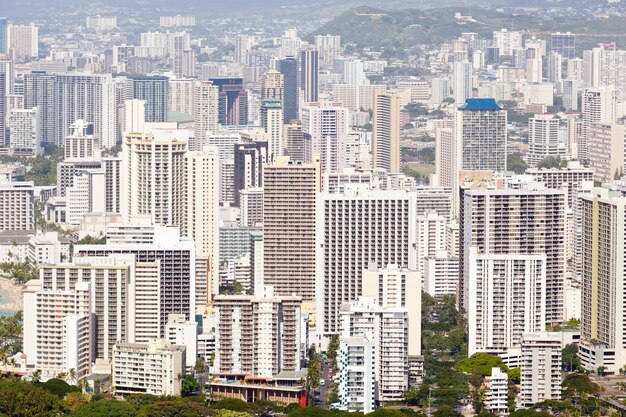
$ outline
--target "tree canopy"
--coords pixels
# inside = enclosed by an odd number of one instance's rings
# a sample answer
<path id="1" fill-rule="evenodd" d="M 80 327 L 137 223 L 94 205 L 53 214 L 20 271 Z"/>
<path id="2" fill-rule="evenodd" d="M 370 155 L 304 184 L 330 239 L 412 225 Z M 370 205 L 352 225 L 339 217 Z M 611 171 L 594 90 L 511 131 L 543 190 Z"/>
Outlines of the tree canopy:
<path id="1" fill-rule="evenodd" d="M 469 357 L 458 362 L 457 367 L 460 371 L 471 374 L 473 372 L 478 372 L 482 377 L 490 375 L 493 367 L 498 367 L 507 372 L 508 369 L 499 356 L 497 356 L 482 352 L 478 352 Z"/>

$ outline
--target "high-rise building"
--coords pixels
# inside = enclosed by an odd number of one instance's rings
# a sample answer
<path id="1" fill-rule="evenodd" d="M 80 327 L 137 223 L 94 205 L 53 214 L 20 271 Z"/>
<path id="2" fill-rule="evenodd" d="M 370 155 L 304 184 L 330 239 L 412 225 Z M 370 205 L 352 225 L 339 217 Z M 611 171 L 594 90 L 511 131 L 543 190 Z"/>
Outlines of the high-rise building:
<path id="1" fill-rule="evenodd" d="M 467 99 L 464 105 L 458 109 L 455 115 L 456 152 L 457 164 L 457 170 L 487 170 L 502 172 L 506 170 L 507 154 L 507 113 L 492 99 Z"/>
<path id="2" fill-rule="evenodd" d="M 546 275 L 546 254 L 536 255 L 524 253 L 479 254 L 475 247 L 469 247 L 469 260 L 466 264 L 469 276 L 468 289 L 469 293 L 467 310 L 468 314 L 468 356 L 480 351 L 498 355 L 504 353 L 510 348 L 519 348 L 523 332 L 533 332 L 545 329 L 545 297 Z"/>
<path id="3" fill-rule="evenodd" d="M 509 397 L 508 392 L 509 386 L 507 373 L 502 371 L 499 367 L 492 367 L 491 375 L 485 377 L 485 386 L 487 384 L 485 404 L 485 408 L 496 415 L 504 416 L 508 416 L 509 412 Z"/>
<path id="4" fill-rule="evenodd" d="M 461 105 L 466 102 L 466 99 L 472 97 L 472 83 L 473 67 L 471 62 L 465 61 L 458 61 L 453 63 L 453 96 L 456 104 Z"/>
<path id="5" fill-rule="evenodd" d="M 588 135 L 588 159 L 589 167 L 594 171 L 593 178 L 594 180 L 603 182 L 621 178 L 624 172 L 626 133 L 625 126 L 621 124 L 597 123 L 593 123 L 589 126 Z"/>
<path id="6" fill-rule="evenodd" d="M 8 122 L 8 127 L 10 134 L 10 147 L 14 154 L 38 155 L 42 150 L 42 133 L 39 109 L 35 107 L 31 109 L 14 109 L 9 113 Z M 0 121 L 0 129 L 2 129 L 2 124 Z M 0 107 L 2 104 L 0 99 Z"/>
<path id="7" fill-rule="evenodd" d="M 231 125 L 246 125 L 248 122 L 248 97 L 243 78 L 213 78 L 208 81 L 219 88 L 218 99 L 218 123 L 224 126 Z"/>
<path id="8" fill-rule="evenodd" d="M 243 34 L 238 34 L 235 39 L 235 62 L 246 65 L 248 62 L 248 56 L 252 50 L 255 43 L 255 37 Z"/>
<path id="9" fill-rule="evenodd" d="M 38 34 L 38 27 L 33 24 L 28 25 L 7 25 L 7 35 L 6 39 L 7 45 L 7 50 L 12 59 L 18 61 L 29 61 L 34 58 L 37 58 L 39 52 L 38 45 L 39 41 Z"/>
<path id="10" fill-rule="evenodd" d="M 594 188 L 592 195 L 581 196 L 582 238 L 582 296 L 581 341 L 579 351 L 582 367 L 597 370 L 601 366 L 607 374 L 618 374 L 620 368 L 626 359 L 626 350 L 623 341 L 626 336 L 626 329 L 622 319 L 626 306 L 622 290 L 617 290 L 624 287 L 624 260 L 626 256 L 626 200 L 619 192 L 601 188 Z"/>
<path id="11" fill-rule="evenodd" d="M 40 113 L 43 142 L 61 145 L 61 142 L 57 142 L 57 138 L 55 129 L 54 102 L 54 74 L 50 74 L 43 72 L 34 71 L 29 74 L 24 74 L 24 109 L 38 108 Z"/>
<path id="12" fill-rule="evenodd" d="M 22 230 L 31 230 L 35 228 L 34 207 L 34 183 L 31 181 L 27 182 L 10 182 L 0 183 L 0 210 L 2 214 L 0 217 L 0 231 L 11 230 L 11 231 Z"/>
<path id="13" fill-rule="evenodd" d="M 240 219 L 240 223 L 245 227 L 253 227 L 263 223 L 263 188 L 259 187 L 254 188 L 248 188 L 240 190 L 239 195 Z"/>
<path id="14" fill-rule="evenodd" d="M 189 78 L 171 78 L 168 83 L 169 90 L 168 94 L 169 104 L 168 111 L 176 113 L 181 113 L 188 116 L 194 116 L 194 91 L 196 84 L 196 80 Z"/>
<path id="15" fill-rule="evenodd" d="M 446 78 L 433 78 L 431 82 L 431 103 L 436 104 L 440 104 L 449 97 L 450 93 L 450 89 L 449 80 Z"/>
<path id="16" fill-rule="evenodd" d="M 576 57 L 575 42 L 576 35 L 569 32 L 565 33 L 556 32 L 551 34 L 551 51 L 556 52 L 564 58 L 568 60 Z"/>
<path id="17" fill-rule="evenodd" d="M 278 71 L 274 70 L 268 70 L 264 75 L 262 79 L 261 88 L 261 99 L 279 99 L 284 107 L 285 76 Z"/>
<path id="18" fill-rule="evenodd" d="M 316 298 L 315 284 L 316 276 L 316 240 L 316 196 L 321 190 L 321 166 L 319 160 L 307 164 L 295 161 L 290 161 L 288 157 L 282 157 L 272 163 L 264 166 L 263 171 L 264 200 L 263 207 L 264 239 L 264 266 L 263 275 L 265 284 L 273 286 L 277 295 L 285 295 L 296 294 L 302 297 L 304 302 L 313 303 Z"/>
<path id="19" fill-rule="evenodd" d="M 127 82 L 126 100 L 136 99 L 145 101 L 145 122 L 163 122 L 167 121 L 167 115 L 169 103 L 168 94 L 168 77 L 162 76 L 143 76 L 133 75 L 128 77 Z"/>
<path id="20" fill-rule="evenodd" d="M 375 370 L 376 370 L 375 361 L 376 356 L 375 347 L 371 334 L 367 334 L 356 337 L 340 338 L 339 356 L 338 360 L 340 372 L 340 377 L 338 391 L 339 401 L 346 410 L 350 412 L 356 412 L 369 413 L 375 410 L 376 406 L 375 395 L 376 391 Z"/>
<path id="21" fill-rule="evenodd" d="M 582 134 L 578 139 L 577 148 L 578 146 L 578 159 L 582 161 L 588 161 L 589 157 L 589 147 L 588 142 L 592 123 L 606 123 L 611 124 L 616 121 L 616 93 L 614 87 L 598 87 L 596 88 L 587 88 L 583 91 L 582 98 Z"/>
<path id="22" fill-rule="evenodd" d="M 298 117 L 299 95 L 298 82 L 298 61 L 293 57 L 288 57 L 278 62 L 278 70 L 283 75 L 284 83 L 284 94 L 283 98 L 284 112 L 284 123 L 288 123 L 292 120 L 296 120 Z"/>
<path id="23" fill-rule="evenodd" d="M 235 144 L 234 159 L 234 178 L 235 200 L 235 205 L 240 207 L 240 202 L 239 193 L 243 190 L 251 188 L 263 187 L 263 169 L 264 165 L 270 162 L 268 154 L 268 142 L 255 141 L 250 143 L 241 143 Z"/>
<path id="24" fill-rule="evenodd" d="M 128 133 L 137 133 L 144 132 L 146 117 L 146 100 L 132 99 L 124 101 L 124 117 L 122 129 L 122 134 L 124 135 Z"/>
<path id="25" fill-rule="evenodd" d="M 293 161 L 298 161 L 302 162 L 305 160 L 304 145 L 304 136 L 302 130 L 302 123 L 298 120 L 293 120 L 289 123 L 283 125 L 284 131 L 283 135 L 284 141 L 283 153 Z"/>
<path id="26" fill-rule="evenodd" d="M 101 160 L 105 175 L 105 211 L 108 213 L 121 213 L 120 201 L 120 197 L 122 177 L 121 175 L 122 171 L 122 157 L 104 156 Z"/>
<path id="27" fill-rule="evenodd" d="M 70 160 L 91 159 L 95 159 L 95 157 L 100 155 L 97 149 L 97 140 L 94 135 L 93 124 L 80 119 L 70 125 L 69 130 L 69 134 L 64 139 L 64 156 L 66 161 Z"/>
<path id="28" fill-rule="evenodd" d="M 391 173 L 400 173 L 400 130 L 401 126 L 400 117 L 400 98 L 397 94 L 389 93 L 375 94 L 372 122 L 372 165 L 374 169 L 384 169 Z"/>
<path id="29" fill-rule="evenodd" d="M 562 365 L 562 352 L 561 337 L 559 333 L 554 333 L 540 331 L 532 333 L 524 333 L 522 337 L 522 344 L 520 366 L 520 395 L 518 403 L 519 408 L 529 408 L 538 403 L 550 400 L 560 401 L 561 397 Z"/>
<path id="30" fill-rule="evenodd" d="M 435 256 L 425 258 L 424 262 L 423 283 L 423 290 L 435 298 L 441 298 L 446 295 L 456 295 L 459 279 L 459 258 L 445 251 L 439 251 Z"/>
<path id="31" fill-rule="evenodd" d="M 332 35 L 329 34 L 325 35 L 315 35 L 315 46 L 319 54 L 320 61 L 324 64 L 332 64 L 334 60 L 338 58 L 341 52 L 341 39 L 339 35 Z"/>
<path id="32" fill-rule="evenodd" d="M 526 42 L 525 57 L 526 80 L 530 83 L 541 83 L 543 79 L 543 69 L 542 50 L 539 42 L 529 40 Z"/>
<path id="33" fill-rule="evenodd" d="M 318 50 L 312 48 L 301 50 L 300 61 L 300 81 L 301 101 L 304 105 L 317 102 L 319 101 L 319 54 Z"/>
<path id="34" fill-rule="evenodd" d="M 284 122 L 282 105 L 279 99 L 275 98 L 262 100 L 260 116 L 261 114 L 261 125 L 264 129 L 268 138 L 268 160 L 274 160 L 284 154 L 283 131 L 283 126 Z"/>
<path id="35" fill-rule="evenodd" d="M 493 45 L 499 49 L 499 55 L 504 56 L 512 56 L 514 50 L 522 48 L 522 33 L 515 31 L 509 31 L 506 29 L 502 29 L 499 31 L 493 31 Z"/>
<path id="36" fill-rule="evenodd" d="M 206 284 L 201 286 L 196 283 L 196 288 L 201 288 L 206 292 L 202 294 L 196 294 L 196 298 L 203 301 L 202 305 L 208 305 L 212 296 L 219 293 L 218 273 L 219 269 L 219 217 L 218 213 L 219 207 L 219 161 L 218 152 L 215 147 L 206 146 L 200 151 L 191 151 L 186 153 L 187 166 L 186 171 L 187 193 L 186 222 L 188 230 L 188 235 L 194 240 L 196 247 L 196 259 L 203 259 L 206 264 Z"/>
<path id="37" fill-rule="evenodd" d="M 534 165 L 538 163 L 543 159 L 547 157 L 556 157 L 565 158 L 565 146 L 561 144 L 559 139 L 560 125 L 560 119 L 547 114 L 545 115 L 536 115 L 528 120 L 529 153 L 527 160 L 529 164 Z"/>
<path id="38" fill-rule="evenodd" d="M 469 284 L 469 247 L 476 246 L 479 255 L 518 254 L 537 255 L 546 254 L 546 323 L 562 322 L 563 288 L 565 268 L 565 252 L 566 196 L 564 190 L 546 189 L 543 185 L 534 182 L 522 183 L 515 189 L 507 189 L 497 184 L 498 180 L 489 180 L 468 185 L 462 185 L 459 223 L 460 277 L 459 289 L 460 305 L 467 310 L 471 288 Z"/>
<path id="39" fill-rule="evenodd" d="M 301 367 L 301 347 L 300 340 L 304 331 L 301 322 L 301 296 L 276 296 L 270 287 L 257 288 L 256 296 L 242 295 L 217 295 L 214 300 L 216 323 L 216 342 L 214 366 L 211 372 L 216 375 L 241 374 L 259 378 L 271 378 L 284 371 L 299 371 Z"/>
<path id="40" fill-rule="evenodd" d="M 104 30 L 117 28 L 117 16 L 105 16 L 97 15 L 95 16 L 87 16 L 85 21 L 86 25 L 85 25 L 87 29 Z"/>
<path id="41" fill-rule="evenodd" d="M 372 190 L 353 188 L 341 193 L 330 194 L 326 192 L 318 197 L 317 204 L 316 236 L 317 316 L 318 320 L 317 331 L 324 336 L 339 333 L 339 311 L 343 303 L 356 300 L 362 293 L 362 274 L 373 262 L 380 268 L 392 263 L 401 268 L 417 269 L 416 252 L 416 195 L 405 191 L 385 190 Z"/>
<path id="42" fill-rule="evenodd" d="M 194 121 L 194 140 L 189 149 L 195 150 L 205 142 L 207 132 L 217 133 L 218 127 L 219 88 L 210 82 L 200 82 L 195 85 L 194 90 L 194 107 L 193 111 Z"/>
<path id="43" fill-rule="evenodd" d="M 8 74 L 0 71 L 0 146 L 3 147 L 9 145 L 6 135 L 6 128 L 5 124 L 7 119 L 6 110 L 7 110 L 6 101 L 6 96 L 8 93 L 6 90 L 6 85 L 5 81 L 8 75 Z"/>
<path id="44" fill-rule="evenodd" d="M 180 130 L 154 130 L 154 133 L 129 133 L 125 135 L 122 146 L 123 170 L 123 178 L 121 194 L 121 206 L 124 222 L 130 221 L 133 216 L 142 215 L 150 216 L 154 224 L 179 226 L 184 237 L 187 232 L 187 224 L 185 216 L 187 205 L 187 177 L 185 156 L 187 152 L 188 132 Z"/>
<path id="45" fill-rule="evenodd" d="M 553 83 L 562 82 L 562 56 L 556 52 L 552 51 L 548 56 L 548 80 Z"/>
<path id="46" fill-rule="evenodd" d="M 311 162 L 314 155 L 320 155 L 323 173 L 338 172 L 342 162 L 339 157 L 346 140 L 349 128 L 349 112 L 347 108 L 341 107 L 338 103 L 328 102 L 311 103 L 301 109 L 302 125 L 302 130 L 304 142 L 304 157 L 306 162 Z"/>
<path id="47" fill-rule="evenodd" d="M 8 27 L 8 21 L 6 17 L 0 17 L 0 54 L 7 54 L 8 52 L 7 41 L 8 31 L 7 33 Z"/>
<path id="48" fill-rule="evenodd" d="M 433 257 L 440 251 L 446 249 L 446 227 L 448 219 L 446 217 L 439 215 L 434 211 L 429 211 L 424 214 L 418 215 L 416 219 L 417 225 L 417 245 L 416 249 L 417 255 L 417 266 L 419 271 L 423 273 L 425 258 L 429 257 Z"/>

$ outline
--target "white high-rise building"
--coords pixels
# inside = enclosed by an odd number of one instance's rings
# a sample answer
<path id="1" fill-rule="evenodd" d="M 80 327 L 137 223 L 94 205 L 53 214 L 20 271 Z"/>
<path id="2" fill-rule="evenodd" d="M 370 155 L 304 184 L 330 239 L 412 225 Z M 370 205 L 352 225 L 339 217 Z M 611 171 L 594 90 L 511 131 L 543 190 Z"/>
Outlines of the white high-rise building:
<path id="1" fill-rule="evenodd" d="M 265 130 L 268 137 L 268 159 L 272 161 L 284 154 L 283 146 L 283 108 L 280 99 L 264 99 L 261 105 L 261 125 Z"/>
<path id="2" fill-rule="evenodd" d="M 561 397 L 562 367 L 562 352 L 561 337 L 559 333 L 552 333 L 540 331 L 533 333 L 526 333 L 522 335 L 520 370 L 520 379 L 521 385 L 518 406 L 522 408 L 529 408 L 537 403 L 549 400 L 559 401 Z"/>
<path id="3" fill-rule="evenodd" d="M 562 81 L 562 58 L 560 54 L 556 52 L 552 51 L 548 56 L 548 81 L 555 83 Z"/>
<path id="4" fill-rule="evenodd" d="M 342 193 L 330 194 L 326 192 L 318 196 L 317 203 L 316 238 L 316 271 L 318 332 L 323 335 L 335 334 L 339 332 L 339 311 L 343 303 L 356 300 L 362 293 L 362 274 L 373 262 L 380 268 L 392 263 L 401 268 L 417 269 L 416 248 L 416 194 L 404 191 L 384 190 L 372 190 L 355 187 Z"/>
<path id="5" fill-rule="evenodd" d="M 433 78 L 431 82 L 431 103 L 436 104 L 440 104 L 449 97 L 450 93 L 450 84 L 448 78 Z"/>
<path id="6" fill-rule="evenodd" d="M 453 63 L 453 95 L 456 105 L 460 106 L 464 104 L 467 98 L 471 98 L 473 85 L 472 84 L 473 68 L 472 63 L 465 61 L 461 61 Z"/>
<path id="7" fill-rule="evenodd" d="M 10 182 L 0 183 L 0 213 L 0 231 L 32 230 L 35 226 L 34 207 L 35 199 L 34 195 L 35 191 L 34 184 L 31 180 L 27 182 Z"/>
<path id="8" fill-rule="evenodd" d="M 170 314 L 166 326 L 166 331 L 165 338 L 173 345 L 184 346 L 186 353 L 186 361 L 185 365 L 188 370 L 192 369 L 197 362 L 197 355 L 198 323 L 194 320 L 187 321 L 184 314 Z"/>
<path id="9" fill-rule="evenodd" d="M 97 138 L 95 136 L 93 130 L 93 124 L 80 119 L 72 123 L 69 128 L 69 133 L 64 139 L 64 153 L 65 161 L 92 160 L 96 160 L 100 156 L 98 148 Z"/>
<path id="10" fill-rule="evenodd" d="M 325 35 L 315 35 L 315 44 L 316 48 L 319 52 L 319 57 L 322 64 L 332 64 L 334 60 L 338 58 L 341 53 L 341 37 L 338 35 L 332 35 L 329 34 Z"/>
<path id="11" fill-rule="evenodd" d="M 588 88 L 583 91 L 582 96 L 582 117 L 583 121 L 582 130 L 582 134 L 578 139 L 577 147 L 578 153 L 577 158 L 582 161 L 588 161 L 589 157 L 589 151 L 588 144 L 591 124 L 596 123 L 606 123 L 611 124 L 615 122 L 617 117 L 616 108 L 616 93 L 614 87 L 598 87 L 594 88 Z"/>
<path id="12" fill-rule="evenodd" d="M 559 137 L 560 119 L 556 118 L 552 115 L 536 115 L 528 120 L 528 124 L 529 146 L 528 163 L 532 165 L 536 164 L 546 157 L 565 157 L 565 144 L 560 144 Z"/>
<path id="13" fill-rule="evenodd" d="M 144 132 L 146 116 L 145 113 L 146 101 L 137 99 L 124 101 L 124 118 L 122 132 L 124 135 L 128 133 L 139 133 Z"/>
<path id="14" fill-rule="evenodd" d="M 522 33 L 515 31 L 509 31 L 506 29 L 502 29 L 499 31 L 493 31 L 493 42 L 494 46 L 498 48 L 500 56 L 512 56 L 514 50 L 522 48 Z"/>
<path id="15" fill-rule="evenodd" d="M 375 94 L 372 122 L 372 167 L 375 169 L 384 169 L 391 173 L 399 173 L 401 164 L 400 151 L 400 131 L 401 127 L 400 116 L 400 98 L 397 94 L 389 93 Z"/>
<path id="16" fill-rule="evenodd" d="M 625 152 L 626 138 L 626 128 L 623 124 L 593 123 L 589 126 L 587 141 L 588 141 L 588 159 L 589 167 L 594 171 L 593 179 L 599 181 L 608 181 L 621 178 L 624 173 Z"/>
<path id="17" fill-rule="evenodd" d="M 339 163 L 338 158 L 340 153 L 339 149 L 344 146 L 345 138 L 348 133 L 349 127 L 349 113 L 348 109 L 335 103 L 323 102 L 325 103 L 310 103 L 301 109 L 302 123 L 302 131 L 304 138 L 305 161 L 310 163 L 313 159 L 313 155 L 319 155 L 321 160 L 322 168 L 322 173 L 333 172 L 337 172 Z"/>
<path id="18" fill-rule="evenodd" d="M 12 109 L 8 116 L 8 126 L 10 134 L 10 148 L 14 154 L 20 154 L 25 153 L 33 155 L 39 154 L 42 150 L 42 129 L 39 109 L 35 107 L 31 109 Z"/>
<path id="19" fill-rule="evenodd" d="M 86 213 L 106 213 L 106 194 L 102 193 L 105 188 L 105 173 L 103 169 L 97 169 L 80 171 L 73 179 L 73 185 L 66 189 L 66 224 L 76 227 L 80 225 Z"/>
<path id="20" fill-rule="evenodd" d="M 342 406 L 349 412 L 356 412 L 369 413 L 375 410 L 376 406 L 375 392 L 376 394 L 375 367 L 376 350 L 371 333 L 357 337 L 353 337 L 341 338 L 339 351 L 338 366 L 340 370 L 340 375 L 338 391 L 339 400 Z"/>
<path id="21" fill-rule="evenodd" d="M 352 84 L 359 85 L 364 84 L 367 78 L 366 78 L 363 67 L 363 62 L 358 59 L 351 59 L 349 60 L 345 60 L 343 64 L 344 65 L 343 72 L 343 83 L 348 84 Z"/>
<path id="22" fill-rule="evenodd" d="M 440 298 L 446 295 L 455 295 L 457 291 L 459 279 L 459 261 L 458 257 L 451 255 L 446 251 L 439 251 L 434 256 L 425 258 L 424 262 L 423 283 L 423 290 L 435 298 Z"/>
<path id="23" fill-rule="evenodd" d="M 195 148 L 200 147 L 204 144 L 207 136 L 207 132 L 217 134 L 218 128 L 218 100 L 219 88 L 210 82 L 206 81 L 195 85 L 194 94 L 194 107 L 193 111 L 194 121 L 194 142 L 198 145 L 191 149 L 196 150 Z"/>
<path id="24" fill-rule="evenodd" d="M 424 269 L 425 258 L 429 257 L 433 257 L 440 251 L 445 250 L 446 246 L 446 230 L 447 218 L 438 214 L 434 211 L 430 211 L 423 215 L 417 216 L 417 258 L 418 270 L 423 273 Z"/>
<path id="25" fill-rule="evenodd" d="M 168 110 L 172 112 L 186 114 L 184 115 L 194 116 L 194 95 L 196 80 L 189 78 L 171 78 L 168 83 L 168 95 L 169 103 Z"/>
<path id="26" fill-rule="evenodd" d="M 504 372 L 498 367 L 493 367 L 491 371 L 491 375 L 485 377 L 485 383 L 487 386 L 485 404 L 485 408 L 492 413 L 504 417 L 509 416 L 508 395 L 509 388 L 508 379 L 508 374 Z"/>
<path id="27" fill-rule="evenodd" d="M 18 61 L 29 61 L 34 58 L 37 58 L 39 50 L 38 45 L 39 40 L 38 35 L 38 27 L 33 24 L 28 25 L 8 25 L 6 28 L 6 34 L 7 50 L 12 59 Z"/>
<path id="28" fill-rule="evenodd" d="M 469 283 L 469 298 L 467 307 L 469 336 L 468 345 L 468 356 L 480 351 L 496 354 L 502 353 L 513 347 L 519 348 L 523 332 L 531 332 L 545 330 L 546 256 L 530 254 L 480 254 L 475 247 L 469 247 Z"/>

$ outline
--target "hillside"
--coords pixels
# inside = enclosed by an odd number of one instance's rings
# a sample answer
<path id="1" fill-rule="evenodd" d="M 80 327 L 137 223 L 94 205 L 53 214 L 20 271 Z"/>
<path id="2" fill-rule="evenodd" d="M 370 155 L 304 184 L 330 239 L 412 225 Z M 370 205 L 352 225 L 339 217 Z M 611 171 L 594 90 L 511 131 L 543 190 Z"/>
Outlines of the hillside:
<path id="1" fill-rule="evenodd" d="M 412 47 L 418 44 L 435 44 L 451 40 L 459 36 L 464 32 L 476 32 L 480 35 L 490 37 L 491 31 L 506 28 L 513 30 L 528 30 L 548 33 L 557 29 L 563 31 L 570 30 L 578 34 L 577 45 L 587 47 L 596 43 L 614 40 L 623 46 L 626 40 L 623 29 L 626 24 L 626 17 L 614 16 L 608 19 L 599 19 L 591 17 L 576 17 L 558 16 L 553 19 L 546 15 L 539 16 L 532 12 L 501 13 L 491 10 L 455 8 L 447 8 L 424 10 L 411 9 L 397 10 L 385 10 L 362 6 L 346 11 L 307 36 L 310 42 L 316 34 L 334 34 L 341 35 L 343 43 L 354 43 L 361 47 L 370 46 L 375 48 L 392 47 L 403 49 Z M 456 12 L 472 16 L 477 22 L 459 22 L 453 17 Z M 594 34 L 600 34 L 608 36 L 598 36 Z"/>

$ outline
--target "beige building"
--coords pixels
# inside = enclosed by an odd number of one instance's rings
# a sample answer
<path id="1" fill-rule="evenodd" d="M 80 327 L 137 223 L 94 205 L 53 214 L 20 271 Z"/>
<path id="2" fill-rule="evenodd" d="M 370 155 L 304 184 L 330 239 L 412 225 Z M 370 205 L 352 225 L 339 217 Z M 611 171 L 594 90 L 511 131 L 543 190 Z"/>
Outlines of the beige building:
<path id="1" fill-rule="evenodd" d="M 38 54 L 38 27 L 33 24 L 28 25 L 9 25 L 6 29 L 6 36 L 7 50 L 12 59 L 18 61 L 29 61 L 33 58 L 37 58 Z"/>
<path id="2" fill-rule="evenodd" d="M 97 156 L 99 158 L 99 151 L 96 155 L 97 141 L 93 133 L 93 125 L 83 120 L 79 119 L 70 125 L 70 134 L 64 138 L 64 142 L 65 160 L 88 159 L 92 159 Z"/>
<path id="3" fill-rule="evenodd" d="M 384 93 L 374 95 L 374 102 L 372 128 L 372 156 L 373 154 L 372 164 L 374 169 L 379 168 L 385 169 L 391 173 L 399 173 L 401 164 L 400 157 L 400 100 L 397 94 L 390 93 Z"/>
<path id="4" fill-rule="evenodd" d="M 626 127 L 620 124 L 598 123 L 593 123 L 589 126 L 588 135 L 588 158 L 589 166 L 594 172 L 593 179 L 597 181 L 610 181 L 614 179 L 619 179 L 624 173 L 624 159 Z"/>
<path id="5" fill-rule="evenodd" d="M 315 223 L 316 195 L 321 191 L 321 167 L 319 159 L 307 164 L 291 160 L 287 157 L 281 157 L 272 164 L 268 164 L 263 167 L 264 188 L 263 203 L 264 245 L 264 281 L 266 285 L 272 285 L 277 295 L 283 296 L 296 294 L 302 297 L 304 302 L 315 302 L 315 249 L 316 227 Z"/>
<path id="6" fill-rule="evenodd" d="M 278 99 L 283 107 L 284 109 L 284 76 L 279 72 L 275 70 L 268 70 L 262 78 L 261 87 L 261 100 L 270 99 Z"/>
<path id="7" fill-rule="evenodd" d="M 27 182 L 10 182 L 0 183 L 0 210 L 2 214 L 0 217 L 0 231 L 7 230 L 29 230 L 34 229 L 35 224 L 34 213 L 34 184 L 31 180 Z"/>
<path id="8" fill-rule="evenodd" d="M 207 132 L 216 134 L 218 130 L 218 102 L 219 88 L 208 81 L 204 81 L 195 85 L 194 90 L 194 106 L 193 110 L 194 122 L 194 139 L 198 149 L 205 143 L 205 139 Z M 197 150 L 193 148 L 191 150 Z"/>

